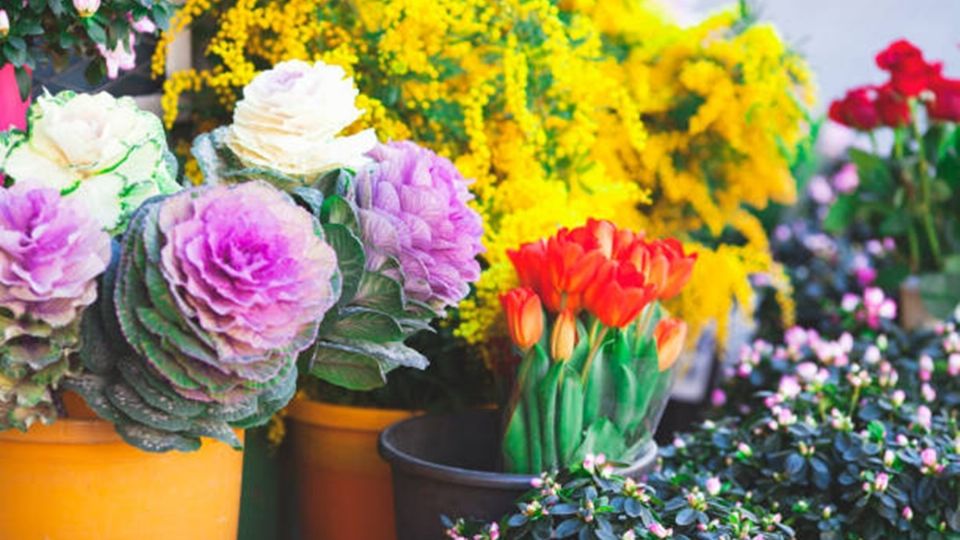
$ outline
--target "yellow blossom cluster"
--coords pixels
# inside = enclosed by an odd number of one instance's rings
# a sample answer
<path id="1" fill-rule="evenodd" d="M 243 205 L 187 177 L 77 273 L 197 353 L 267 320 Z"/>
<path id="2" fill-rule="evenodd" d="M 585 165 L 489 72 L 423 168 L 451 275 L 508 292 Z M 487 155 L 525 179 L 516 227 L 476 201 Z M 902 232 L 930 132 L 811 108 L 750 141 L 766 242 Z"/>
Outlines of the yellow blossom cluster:
<path id="1" fill-rule="evenodd" d="M 168 126 L 181 116 L 191 117 L 198 129 L 227 121 L 241 89 L 259 70 L 286 59 L 320 60 L 343 66 L 357 83 L 364 115 L 351 129 L 375 128 L 382 139 L 413 139 L 452 159 L 466 177 L 474 179 L 475 206 L 485 219 L 485 270 L 473 295 L 461 304 L 457 334 L 476 344 L 499 334 L 499 294 L 515 282 L 505 251 L 595 216 L 656 236 L 678 236 L 701 256 L 690 286 L 672 308 L 696 327 L 715 320 L 722 337 L 734 301 L 749 311 L 753 301 L 748 276 L 758 272 L 771 272 L 786 304 L 789 285 L 769 255 L 764 227 L 746 208 L 763 208 L 771 201 L 789 203 L 795 195 L 789 168 L 791 150 L 804 134 L 804 102 L 813 98 L 808 72 L 802 60 L 788 50 L 771 26 L 751 22 L 738 11 L 723 12 L 689 28 L 678 26 L 647 0 L 358 0 L 345 2 L 306 0 L 188 0 L 172 26 L 178 32 L 190 24 L 212 24 L 215 33 L 205 49 L 209 68 L 175 73 L 165 81 L 164 109 Z"/>

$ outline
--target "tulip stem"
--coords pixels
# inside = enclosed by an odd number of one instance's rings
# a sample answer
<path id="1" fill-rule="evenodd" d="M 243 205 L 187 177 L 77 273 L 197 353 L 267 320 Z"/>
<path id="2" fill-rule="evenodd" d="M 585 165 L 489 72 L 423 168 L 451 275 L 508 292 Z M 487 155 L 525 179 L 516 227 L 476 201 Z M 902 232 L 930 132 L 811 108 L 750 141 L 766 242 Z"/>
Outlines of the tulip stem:
<path id="1" fill-rule="evenodd" d="M 590 371 L 591 364 L 599 349 L 605 337 L 608 330 L 606 326 L 601 325 L 600 321 L 596 320 L 593 324 L 589 333 L 590 347 L 587 357 L 585 361 L 581 376 L 582 382 L 586 384 Z"/>

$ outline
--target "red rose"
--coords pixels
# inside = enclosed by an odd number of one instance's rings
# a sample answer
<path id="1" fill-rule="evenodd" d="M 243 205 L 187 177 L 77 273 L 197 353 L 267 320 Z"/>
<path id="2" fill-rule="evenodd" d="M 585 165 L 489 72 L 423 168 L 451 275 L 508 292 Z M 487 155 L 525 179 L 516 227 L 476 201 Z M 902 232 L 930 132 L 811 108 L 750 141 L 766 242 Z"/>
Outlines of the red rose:
<path id="1" fill-rule="evenodd" d="M 870 131 L 880 125 L 880 120 L 876 105 L 877 89 L 871 86 L 865 86 L 850 89 L 843 99 L 837 100 L 830 104 L 829 115 L 831 120 L 852 128 L 864 131 Z"/>
<path id="2" fill-rule="evenodd" d="M 893 71 L 905 61 L 915 59 L 922 59 L 922 51 L 906 39 L 900 39 L 889 44 L 886 49 L 877 54 L 876 59 L 877 66 L 887 71 Z"/>
<path id="3" fill-rule="evenodd" d="M 942 66 L 938 63 L 931 64 L 925 61 L 921 51 L 916 46 L 905 40 L 898 40 L 879 53 L 876 58 L 877 66 L 891 73 L 890 86 L 903 96 L 910 97 L 916 96 L 929 87 L 933 80 L 938 78 Z"/>
<path id="4" fill-rule="evenodd" d="M 931 88 L 934 97 L 932 101 L 927 103 L 927 108 L 929 116 L 937 120 L 955 122 L 960 122 L 960 80 L 941 78 L 936 79 L 932 84 Z"/>
<path id="5" fill-rule="evenodd" d="M 898 127 L 909 124 L 911 120 L 911 112 L 907 99 L 897 92 L 888 84 L 878 89 L 875 105 L 878 114 L 882 123 L 887 126 L 894 127 Z"/>

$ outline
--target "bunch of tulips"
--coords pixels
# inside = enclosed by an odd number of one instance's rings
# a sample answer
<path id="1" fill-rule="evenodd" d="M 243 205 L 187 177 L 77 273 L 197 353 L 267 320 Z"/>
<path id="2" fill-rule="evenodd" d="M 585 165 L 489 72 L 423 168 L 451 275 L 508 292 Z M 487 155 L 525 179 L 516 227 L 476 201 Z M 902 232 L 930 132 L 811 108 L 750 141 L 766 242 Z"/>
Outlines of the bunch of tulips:
<path id="1" fill-rule="evenodd" d="M 587 454 L 603 454 L 613 461 L 628 463 L 638 458 L 650 444 L 671 384 L 672 369 L 686 339 L 686 323 L 667 316 L 660 303 L 680 294 L 691 274 L 697 255 L 687 253 L 676 239 L 648 240 L 641 234 L 616 228 L 611 222 L 593 220 L 576 229 L 563 229 L 549 239 L 526 244 L 509 253 L 521 285 L 501 296 L 511 339 L 523 356 L 508 409 L 503 448 L 506 468 L 513 472 L 535 473 L 580 462 Z"/>

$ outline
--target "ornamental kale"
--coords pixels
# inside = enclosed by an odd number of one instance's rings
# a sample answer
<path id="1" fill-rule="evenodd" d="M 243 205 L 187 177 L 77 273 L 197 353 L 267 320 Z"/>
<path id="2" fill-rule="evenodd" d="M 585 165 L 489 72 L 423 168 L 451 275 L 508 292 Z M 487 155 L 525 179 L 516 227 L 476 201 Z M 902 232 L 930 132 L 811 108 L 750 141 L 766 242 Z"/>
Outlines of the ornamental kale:
<path id="1" fill-rule="evenodd" d="M 35 421 L 52 422 L 58 415 L 54 395 L 62 377 L 70 371 L 69 355 L 79 347 L 79 329 L 82 312 L 97 299 L 96 278 L 106 269 L 110 259 L 110 238 L 76 198 L 62 198 L 56 190 L 34 186 L 29 182 L 18 182 L 14 187 L 0 190 L 0 342 L 0 429 L 15 427 L 26 430 Z"/>
<path id="2" fill-rule="evenodd" d="M 88 340 L 81 352 L 87 372 L 69 383 L 99 415 L 115 423 L 120 434 L 130 443 L 150 451 L 197 449 L 202 435 L 240 446 L 232 429 L 260 425 L 292 398 L 296 386 L 298 353 L 314 343 L 322 319 L 340 296 L 341 280 L 335 252 L 326 242 L 319 223 L 285 194 L 262 182 L 250 182 L 237 185 L 195 188 L 164 199 L 153 199 L 138 210 L 123 240 L 122 254 L 115 269 L 107 274 L 102 287 L 113 293 L 84 321 Z M 107 337 L 119 333 L 125 338 L 119 343 Z"/>

